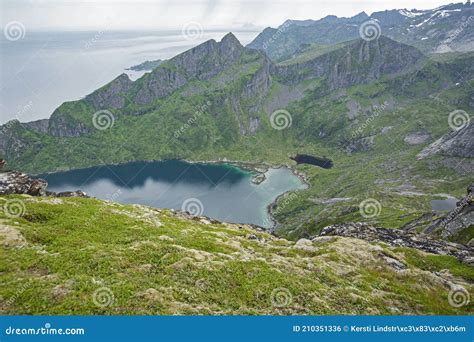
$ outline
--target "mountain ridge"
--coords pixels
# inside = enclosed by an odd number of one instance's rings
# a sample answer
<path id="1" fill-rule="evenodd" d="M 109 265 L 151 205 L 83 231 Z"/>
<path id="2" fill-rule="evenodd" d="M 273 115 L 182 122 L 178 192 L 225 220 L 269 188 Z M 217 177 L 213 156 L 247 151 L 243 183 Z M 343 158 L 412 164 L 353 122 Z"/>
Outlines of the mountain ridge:
<path id="1" fill-rule="evenodd" d="M 328 17 L 317 20 L 288 20 L 277 28 L 267 28 L 263 31 L 247 46 L 265 51 L 272 60 L 279 61 L 289 58 L 304 43 L 334 44 L 358 38 L 366 25 L 372 32 L 378 35 L 383 34 L 395 40 L 418 47 L 423 53 L 437 53 L 451 51 L 474 51 L 474 36 L 468 27 L 473 25 L 474 7 L 471 3 L 455 3 L 428 10 L 416 10 L 398 9 L 375 12 L 367 17 L 364 12 L 349 18 Z"/>

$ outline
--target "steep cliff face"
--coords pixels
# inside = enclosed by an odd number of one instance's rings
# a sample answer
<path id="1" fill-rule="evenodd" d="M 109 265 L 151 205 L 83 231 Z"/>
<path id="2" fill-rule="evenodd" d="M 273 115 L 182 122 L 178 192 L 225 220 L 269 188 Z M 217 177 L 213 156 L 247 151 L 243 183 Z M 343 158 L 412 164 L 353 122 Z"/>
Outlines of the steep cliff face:
<path id="1" fill-rule="evenodd" d="M 189 77 L 196 78 L 200 80 L 207 80 L 215 76 L 234 63 L 238 61 L 242 53 L 244 48 L 232 33 L 226 34 L 219 43 L 214 40 L 210 40 L 171 59 L 170 62 L 178 68 L 184 71 Z"/>
<path id="2" fill-rule="evenodd" d="M 122 74 L 108 84 L 98 90 L 87 96 L 86 96 L 85 100 L 91 104 L 96 110 L 107 109 L 113 108 L 114 109 L 122 108 L 125 106 L 126 102 L 125 94 L 129 91 L 133 84 L 133 83 L 126 74 Z"/>
<path id="3" fill-rule="evenodd" d="M 327 53 L 305 62 L 287 65 L 275 65 L 272 69 L 273 73 L 278 76 L 282 83 L 296 84 L 304 80 L 315 78 L 323 78 L 327 81 L 328 90 L 332 90 L 357 84 L 361 84 L 370 82 L 379 78 L 383 75 L 388 75 L 402 72 L 407 70 L 412 67 L 424 57 L 420 51 L 413 47 L 398 43 L 384 36 L 372 41 L 356 40 L 339 49 Z"/>
<path id="4" fill-rule="evenodd" d="M 39 134 L 37 131 L 30 128 L 25 124 L 20 123 L 18 120 L 13 120 L 0 127 L 0 155 L 6 158 L 14 159 L 23 154 L 27 149 L 32 148 L 35 150 L 41 148 L 41 144 L 35 144 L 35 137 Z"/>
<path id="5" fill-rule="evenodd" d="M 474 226 L 474 183 L 467 188 L 467 195 L 457 202 L 456 208 L 455 208 L 447 214 L 435 220 L 423 230 L 426 233 L 440 235 L 444 238 L 448 238 L 459 237 L 463 240 L 463 232 L 473 228 Z M 470 243 L 472 247 L 474 244 L 474 240 L 470 241 L 464 241 L 466 243 Z M 465 234 L 467 238 L 470 234 Z"/>
<path id="6" fill-rule="evenodd" d="M 272 83 L 272 77 L 270 71 L 272 62 L 265 55 L 261 54 L 259 57 L 259 68 L 241 88 L 239 92 L 233 93 L 231 97 L 232 106 L 237 122 L 238 120 L 240 134 L 244 136 L 249 135 L 255 135 L 260 127 L 260 122 L 261 118 L 257 115 L 264 107 L 264 103 Z M 246 106 L 241 106 L 243 102 Z"/>
<path id="7" fill-rule="evenodd" d="M 272 63 L 266 56 L 262 55 L 261 58 L 261 67 L 252 76 L 249 82 L 246 84 L 244 86 L 241 94 L 243 98 L 247 99 L 256 96 L 265 96 L 267 93 L 271 85 L 271 74 L 270 72 Z"/>
<path id="8" fill-rule="evenodd" d="M 140 85 L 136 86 L 137 90 L 134 100 L 137 104 L 141 105 L 149 103 L 156 99 L 162 98 L 167 96 L 188 82 L 185 75 L 171 66 L 169 67 L 161 66 L 148 75 L 145 75 Z"/>
<path id="9" fill-rule="evenodd" d="M 87 134 L 91 131 L 89 127 L 84 123 L 79 121 L 68 115 L 63 115 L 57 112 L 54 112 L 50 119 L 50 123 L 48 129 L 48 133 L 53 136 L 58 137 L 78 137 Z"/>
<path id="10" fill-rule="evenodd" d="M 47 133 L 48 131 L 49 123 L 49 119 L 40 119 L 42 120 L 38 120 L 30 122 L 22 123 L 22 125 L 29 129 L 31 129 L 37 132 L 42 133 Z"/>
<path id="11" fill-rule="evenodd" d="M 474 158 L 474 120 L 469 120 L 463 127 L 457 130 L 454 130 L 444 135 L 433 143 L 428 146 L 419 153 L 417 157 L 419 159 L 423 159 L 432 155 L 439 154 L 446 156 Z M 465 112 L 461 112 L 459 118 L 468 120 L 468 114 Z"/>

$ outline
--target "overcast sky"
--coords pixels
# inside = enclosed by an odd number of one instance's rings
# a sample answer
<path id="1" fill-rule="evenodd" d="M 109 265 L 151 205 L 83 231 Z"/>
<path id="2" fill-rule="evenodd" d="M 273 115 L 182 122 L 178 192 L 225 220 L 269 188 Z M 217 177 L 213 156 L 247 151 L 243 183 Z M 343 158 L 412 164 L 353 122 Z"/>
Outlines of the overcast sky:
<path id="1" fill-rule="evenodd" d="M 351 16 L 363 11 L 369 14 L 375 11 L 397 8 L 409 8 L 426 9 L 440 6 L 450 2 L 434 0 L 300 0 L 144 0 L 0 0 L 1 6 L 1 24 L 3 28 L 10 21 L 19 21 L 29 30 L 67 30 L 112 29 L 179 29 L 190 22 L 198 22 L 205 28 L 212 28 L 216 27 L 229 28 L 238 27 L 249 23 L 262 27 L 271 26 L 276 27 L 287 19 L 317 19 L 330 14 L 341 16 Z"/>

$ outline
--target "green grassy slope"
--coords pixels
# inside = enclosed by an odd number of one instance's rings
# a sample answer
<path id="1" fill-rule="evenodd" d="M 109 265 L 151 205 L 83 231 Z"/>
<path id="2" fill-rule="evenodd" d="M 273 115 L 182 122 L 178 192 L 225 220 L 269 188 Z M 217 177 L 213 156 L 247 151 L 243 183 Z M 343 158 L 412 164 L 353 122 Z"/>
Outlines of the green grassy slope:
<path id="1" fill-rule="evenodd" d="M 468 314 L 473 312 L 472 304 L 458 308 L 449 305 L 448 296 L 451 286 L 462 285 L 472 294 L 473 269 L 457 262 L 454 258 L 432 255 L 409 249 L 393 248 L 349 238 L 330 238 L 316 242 L 293 242 L 255 231 L 244 225 L 213 223 L 208 221 L 184 218 L 171 211 L 99 201 L 94 199 L 40 198 L 25 196 L 7 196 L 1 200 L 22 201 L 25 209 L 21 217 L 9 218 L 0 210 L 0 245 L 2 257 L 0 261 L 0 313 L 5 314 L 279 314 Z M 396 270 L 386 262 L 386 257 L 395 258 L 406 266 L 406 270 Z"/>

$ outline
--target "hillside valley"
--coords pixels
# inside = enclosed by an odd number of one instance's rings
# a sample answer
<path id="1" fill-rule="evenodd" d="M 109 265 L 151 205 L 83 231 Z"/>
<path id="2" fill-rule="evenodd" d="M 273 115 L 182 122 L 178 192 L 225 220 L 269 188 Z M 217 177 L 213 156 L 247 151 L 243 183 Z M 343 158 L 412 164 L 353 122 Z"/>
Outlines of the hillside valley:
<path id="1" fill-rule="evenodd" d="M 277 28 L 266 28 L 246 47 L 230 31 L 219 40 L 211 39 L 169 59 L 143 63 L 152 69 L 133 82 L 125 73 L 79 100 L 62 103 L 48 119 L 31 122 L 9 121 L 0 127 L 0 195 L 4 210 L 0 211 L 0 235 L 4 256 L 1 267 L 2 298 L 17 298 L 11 302 L 1 301 L 2 312 L 25 314 L 389 314 L 473 314 L 472 302 L 452 306 L 453 292 L 469 298 L 473 292 L 474 205 L 473 200 L 474 148 L 474 9 L 470 2 L 443 6 L 432 10 L 398 9 L 344 18 L 329 16 L 319 20 L 288 20 Z M 191 212 L 132 201 L 140 190 L 145 198 L 147 179 L 132 171 L 125 178 L 140 184 L 131 201 L 122 203 L 113 196 L 103 199 L 88 197 L 80 188 L 103 167 L 113 173 L 155 163 L 217 164 L 238 173 L 253 173 L 249 193 L 264 189 L 266 171 L 287 167 L 302 185 L 283 189 L 267 208 L 272 220 L 264 227 Z M 48 190 L 44 177 L 87 174 L 70 189 Z M 100 306 L 91 299 L 98 288 L 107 288 L 110 305 Z M 200 176 L 212 180 L 208 188 L 216 187 L 222 175 L 215 179 L 201 170 Z M 249 198 L 238 194 L 234 207 Z M 113 181 L 103 193 L 113 194 Z M 16 295 L 19 287 L 24 283 L 30 284 Z M 10 203 L 20 211 L 9 212 Z"/>

